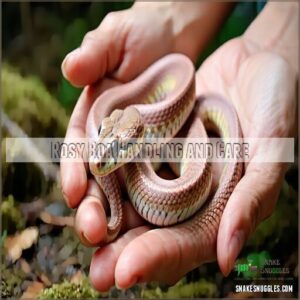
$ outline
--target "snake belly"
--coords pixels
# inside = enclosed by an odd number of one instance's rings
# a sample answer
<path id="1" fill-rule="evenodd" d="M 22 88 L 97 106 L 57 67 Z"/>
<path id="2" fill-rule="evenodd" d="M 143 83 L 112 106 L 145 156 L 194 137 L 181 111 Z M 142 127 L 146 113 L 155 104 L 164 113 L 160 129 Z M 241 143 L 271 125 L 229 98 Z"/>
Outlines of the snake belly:
<path id="1" fill-rule="evenodd" d="M 212 128 L 218 132 L 222 138 L 241 137 L 241 132 L 236 112 L 230 103 L 216 96 L 207 96 L 195 99 L 195 75 L 194 66 L 188 58 L 180 54 L 172 54 L 164 57 L 151 66 L 134 80 L 126 84 L 108 90 L 98 97 L 92 107 L 88 117 L 86 131 L 90 138 L 97 140 L 99 127 L 103 119 L 109 115 L 116 109 L 123 109 L 129 106 L 133 106 L 140 112 L 145 127 L 144 138 L 161 138 L 170 139 L 176 135 L 192 114 L 193 119 L 188 132 L 188 137 L 208 139 L 205 128 Z M 214 227 L 220 220 L 222 212 L 231 193 L 241 176 L 243 166 L 238 162 L 228 163 L 224 168 L 218 188 L 212 199 L 200 210 L 210 193 L 212 180 L 211 165 L 207 160 L 203 162 L 183 163 L 181 167 L 179 177 L 173 180 L 167 180 L 158 176 L 150 163 L 128 163 L 123 166 L 129 198 L 138 213 L 147 221 L 158 226 L 166 226 L 180 224 L 176 226 L 185 230 L 189 227 L 201 227 L 202 222 L 212 222 Z M 117 237 L 123 222 L 123 211 L 121 190 L 114 172 L 103 176 L 98 176 L 94 173 L 95 178 L 103 190 L 110 204 L 111 216 L 108 225 L 106 242 L 110 242 Z"/>

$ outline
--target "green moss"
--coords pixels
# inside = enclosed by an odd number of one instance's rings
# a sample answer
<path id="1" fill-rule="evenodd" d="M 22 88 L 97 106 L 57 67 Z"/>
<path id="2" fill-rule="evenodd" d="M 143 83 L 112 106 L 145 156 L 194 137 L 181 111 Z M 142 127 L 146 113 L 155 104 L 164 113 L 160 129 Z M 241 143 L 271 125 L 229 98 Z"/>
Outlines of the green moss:
<path id="1" fill-rule="evenodd" d="M 21 295 L 22 289 L 21 291 L 21 286 L 26 276 L 25 274 L 20 268 L 12 267 L 9 268 L 3 265 L 1 265 L 1 298 L 9 298 L 7 297 L 19 298 Z"/>
<path id="2" fill-rule="evenodd" d="M 68 121 L 68 117 L 65 111 L 54 97 L 53 98 L 39 79 L 35 77 L 24 77 L 9 65 L 4 64 L 1 73 L 2 105 L 4 113 L 24 131 L 29 137 L 64 137 Z M 35 164 L 15 163 L 17 164 L 6 163 L 5 150 L 5 141 L 2 144 L 2 162 L 3 194 L 5 196 L 12 194 L 17 201 L 29 200 L 46 192 L 49 185 L 41 170 Z M 3 138 L 11 135 L 4 129 Z"/>
<path id="3" fill-rule="evenodd" d="M 20 211 L 18 206 L 15 202 L 14 197 L 11 195 L 7 196 L 9 197 L 4 198 L 1 204 L 2 224 L 2 231 L 6 231 L 9 235 L 17 230 L 19 230 L 23 229 L 25 225 L 25 221 Z"/>
<path id="4" fill-rule="evenodd" d="M 64 282 L 59 284 L 55 284 L 51 287 L 43 290 L 39 296 L 38 299 L 90 299 L 96 299 L 101 297 L 101 294 L 94 290 L 90 284 L 87 278 L 85 278 L 82 282 L 81 284 L 76 284 L 65 281 Z"/>
<path id="5" fill-rule="evenodd" d="M 166 299 L 173 298 L 183 298 L 206 297 L 211 298 L 217 296 L 217 288 L 215 284 L 204 279 L 200 279 L 200 280 L 196 282 L 186 283 L 182 280 L 175 285 L 171 287 L 166 291 L 162 291 L 160 287 L 153 289 L 146 289 L 142 291 L 142 297 L 148 299 L 154 299 L 156 298 L 161 299 L 168 298 Z"/>
<path id="6" fill-rule="evenodd" d="M 217 289 L 215 284 L 204 279 L 201 279 L 196 282 L 186 283 L 183 279 L 174 286 L 170 287 L 166 290 L 159 288 L 161 287 L 143 289 L 135 292 L 131 289 L 135 296 L 147 299 L 193 298 L 196 297 L 217 297 Z M 65 280 L 63 283 L 55 284 L 51 287 L 43 290 L 37 298 L 41 300 L 48 299 L 93 299 L 111 297 L 120 297 L 120 290 L 116 294 L 111 291 L 108 293 L 100 293 L 94 290 L 91 286 L 88 279 L 84 278 L 81 284 L 78 285 Z"/>
<path id="7" fill-rule="evenodd" d="M 4 64 L 1 73 L 2 101 L 4 112 L 24 130 L 30 137 L 45 136 L 55 136 L 62 137 L 64 136 L 68 121 L 68 116 L 64 110 L 57 101 L 49 93 L 41 81 L 35 77 L 22 77 L 18 72 L 8 65 Z"/>

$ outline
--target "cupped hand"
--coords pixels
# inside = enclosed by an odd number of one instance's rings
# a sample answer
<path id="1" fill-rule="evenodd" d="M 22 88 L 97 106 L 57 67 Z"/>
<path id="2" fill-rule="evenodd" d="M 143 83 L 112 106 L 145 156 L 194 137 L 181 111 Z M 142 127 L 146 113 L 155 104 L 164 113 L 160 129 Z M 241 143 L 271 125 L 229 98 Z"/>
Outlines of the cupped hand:
<path id="1" fill-rule="evenodd" d="M 286 167 L 285 163 L 269 163 L 255 162 L 259 157 L 265 146 L 258 138 L 270 138 L 293 137 L 295 133 L 296 117 L 296 93 L 297 75 L 294 69 L 280 56 L 275 53 L 264 51 L 245 35 L 243 37 L 230 41 L 218 50 L 202 65 L 197 75 L 197 84 L 198 94 L 217 92 L 233 102 L 238 114 L 244 138 L 257 138 L 251 141 L 250 160 L 246 165 L 245 173 L 233 192 L 225 208 L 220 224 L 217 239 L 217 260 L 222 271 L 226 276 L 233 267 L 235 260 L 247 238 L 255 229 L 259 223 L 270 215 L 275 206 L 281 186 Z M 275 153 L 277 149 L 270 149 Z"/>
<path id="2" fill-rule="evenodd" d="M 80 47 L 67 56 L 62 65 L 62 70 L 65 77 L 75 86 L 89 86 L 84 89 L 77 103 L 70 120 L 66 136 L 67 141 L 74 139 L 86 137 L 85 129 L 87 116 L 94 101 L 104 90 L 117 84 L 131 80 L 157 59 L 172 51 L 174 46 L 172 22 L 165 4 L 149 3 L 145 9 L 143 3 L 135 3 L 131 9 L 108 14 L 97 29 L 88 33 L 85 37 Z M 106 215 L 107 203 L 103 194 L 94 180 L 88 178 L 87 166 L 83 159 L 78 162 L 61 161 L 61 176 L 63 193 L 68 205 L 73 208 L 78 207 L 76 219 L 76 227 L 82 242 L 88 245 L 94 245 L 101 241 L 106 235 Z M 128 209 L 128 202 L 125 206 L 124 226 L 123 231 L 136 227 L 144 222 L 139 218 L 133 209 Z M 114 283 L 113 268 L 109 267 L 115 257 L 110 255 L 111 259 L 107 259 L 108 267 L 106 271 L 107 275 L 103 280 L 101 289 L 107 289 Z M 138 228 L 135 232 L 136 234 L 147 228 Z M 106 79 L 102 81 L 103 76 L 113 78 L 114 80 Z M 101 84 L 93 84 L 101 81 Z M 85 153 L 80 153 L 84 157 Z"/>
<path id="3" fill-rule="evenodd" d="M 94 101 L 104 90 L 117 84 L 131 80 L 157 59 L 172 51 L 174 46 L 173 30 L 171 18 L 168 8 L 169 4 L 157 3 L 135 3 L 130 9 L 111 13 L 106 16 L 97 29 L 87 33 L 80 47 L 67 55 L 62 64 L 62 70 L 65 77 L 75 86 L 87 86 L 83 91 L 77 103 L 70 120 L 66 136 L 66 140 L 86 137 L 85 129 L 87 116 Z M 103 205 L 97 205 L 99 197 L 105 197 L 101 194 L 94 197 L 95 184 L 93 180 L 88 181 L 87 167 L 83 159 L 77 163 L 61 161 L 61 173 L 63 193 L 67 203 L 70 207 L 75 208 L 81 203 L 78 214 L 82 211 L 90 211 L 93 216 L 100 214 L 104 218 L 98 218 L 99 222 L 94 226 L 93 222 L 87 223 L 94 219 L 88 213 L 84 215 L 89 229 L 86 236 L 92 244 L 100 240 L 106 232 Z M 86 204 L 94 209 L 85 209 Z M 83 230 L 80 234 L 85 241 Z M 101 81 L 105 77 L 114 78 Z M 128 222 L 133 219 L 129 217 Z"/>
<path id="4" fill-rule="evenodd" d="M 245 174 L 236 187 L 225 208 L 217 234 L 205 247 L 197 241 L 197 232 L 194 233 L 195 237 L 192 242 L 189 235 L 178 235 L 172 228 L 164 229 L 150 229 L 136 214 L 130 204 L 125 204 L 125 224 L 122 235 L 114 242 L 97 250 L 91 262 L 90 277 L 93 284 L 98 290 L 108 290 L 114 283 L 121 288 L 127 288 L 138 282 L 155 280 L 173 284 L 189 271 L 203 263 L 217 258 L 220 267 L 225 276 L 229 273 L 240 250 L 249 235 L 262 220 L 270 215 L 275 205 L 286 166 L 280 163 L 255 163 L 250 161 L 246 167 Z M 240 121 L 244 137 L 284 137 L 291 136 L 295 127 L 296 85 L 296 75 L 294 71 L 284 59 L 276 54 L 260 50 L 256 45 L 242 37 L 226 43 L 205 61 L 197 73 L 197 94 L 218 93 L 231 100 L 236 108 Z M 76 217 L 76 227 L 82 239 L 86 244 L 95 245 L 105 236 L 106 228 L 105 210 L 107 205 L 103 195 L 96 183 L 92 179 L 88 181 L 84 164 L 76 163 L 76 165 L 62 165 L 63 190 L 67 196 L 69 206 L 76 207 L 82 198 Z M 100 84 L 100 90 L 92 87 L 86 88 L 83 92 L 72 115 L 67 136 L 84 136 L 86 119 L 90 106 L 97 95 L 104 89 L 116 83 L 109 81 L 105 81 Z M 255 151 L 249 155 L 255 158 Z M 254 149 L 259 150 L 259 142 Z M 73 174 L 77 175 L 74 184 Z"/>

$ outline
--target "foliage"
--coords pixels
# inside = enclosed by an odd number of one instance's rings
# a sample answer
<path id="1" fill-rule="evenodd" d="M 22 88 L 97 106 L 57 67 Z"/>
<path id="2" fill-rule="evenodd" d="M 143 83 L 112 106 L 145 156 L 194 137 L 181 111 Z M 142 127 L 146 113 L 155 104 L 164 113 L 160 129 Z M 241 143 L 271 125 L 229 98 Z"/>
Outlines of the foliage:
<path id="1" fill-rule="evenodd" d="M 88 280 L 88 279 L 85 278 L 80 284 L 71 283 L 65 280 L 65 281 L 59 284 L 55 284 L 51 287 L 43 290 L 39 296 L 38 299 L 91 299 L 96 299 L 100 297 L 102 295 L 96 291 L 92 288 Z"/>
<path id="2" fill-rule="evenodd" d="M 135 287 L 129 290 L 123 292 L 124 296 L 130 298 L 134 295 L 134 297 L 139 297 L 147 299 L 182 298 L 207 297 L 213 297 L 217 296 L 217 288 L 215 284 L 204 279 L 201 279 L 196 282 L 187 283 L 183 280 L 177 283 L 176 285 L 165 290 L 159 287 L 153 288 L 154 287 L 138 289 Z M 59 284 L 55 284 L 51 287 L 43 290 L 38 299 L 89 299 L 121 296 L 122 292 L 118 291 L 114 288 L 108 293 L 100 293 L 94 290 L 90 284 L 88 278 L 84 277 L 82 281 L 78 284 L 72 283 L 66 280 Z"/>
<path id="3" fill-rule="evenodd" d="M 51 137 L 55 136 L 59 137 L 63 137 L 65 133 L 68 121 L 68 116 L 57 100 L 52 97 L 39 79 L 35 77 L 23 77 L 19 72 L 5 63 L 2 69 L 1 85 L 2 91 L 2 106 L 4 111 L 12 121 L 19 125 L 26 134 L 31 137 L 45 136 Z M 2 145 L 2 162 L 3 194 L 6 195 L 12 194 L 16 200 L 26 200 L 24 196 L 31 198 L 46 191 L 49 184 L 45 179 L 40 169 L 32 164 L 7 164 L 5 158 L 5 141 Z M 4 137 L 10 136 L 5 130 L 3 133 Z"/>
<path id="4" fill-rule="evenodd" d="M 2 71 L 1 83 L 2 93 L 2 103 L 5 113 L 23 129 L 25 133 L 32 137 L 45 136 L 51 137 L 56 136 L 60 137 L 64 136 L 68 121 L 68 117 L 65 111 L 53 97 L 49 93 L 41 81 L 35 77 L 22 77 L 18 72 L 8 65 L 4 64 Z"/>
<path id="5" fill-rule="evenodd" d="M 167 291 L 163 291 L 159 286 L 154 289 L 146 289 L 142 291 L 142 297 L 148 299 L 161 299 L 168 298 L 166 299 L 183 298 L 205 297 L 209 298 L 217 296 L 217 288 L 215 284 L 203 278 L 195 282 L 186 283 L 184 280 L 179 281 L 176 285 L 168 288 Z"/>
<path id="6" fill-rule="evenodd" d="M 23 282 L 26 277 L 25 273 L 20 269 L 16 268 L 7 267 L 3 265 L 1 265 L 1 298 L 5 298 L 10 297 L 16 298 L 20 296 L 21 292 L 21 286 Z"/>
<path id="7" fill-rule="evenodd" d="M 60 67 L 64 57 L 71 51 L 80 46 L 82 39 L 87 32 L 93 30 L 99 25 L 106 14 L 112 11 L 125 9 L 131 6 L 133 1 L 110 2 L 105 1 L 95 2 L 68 3 L 62 2 L 42 3 L 34 4 L 29 2 L 13 3 L 4 3 L 3 8 L 3 18 L 2 25 L 5 29 L 3 32 L 3 56 L 6 61 L 19 67 L 22 73 L 27 74 L 36 74 L 66 109 L 71 110 L 75 103 L 80 93 L 80 89 L 76 88 L 71 85 L 63 78 Z M 20 15 L 20 18 L 15 19 L 15 15 Z"/>
<path id="8" fill-rule="evenodd" d="M 3 199 L 1 205 L 2 227 L 2 232 L 6 231 L 9 234 L 15 232 L 16 230 L 20 230 L 24 228 L 25 224 L 25 221 L 19 209 L 18 205 L 15 201 L 13 196 L 9 194 L 9 196 Z"/>

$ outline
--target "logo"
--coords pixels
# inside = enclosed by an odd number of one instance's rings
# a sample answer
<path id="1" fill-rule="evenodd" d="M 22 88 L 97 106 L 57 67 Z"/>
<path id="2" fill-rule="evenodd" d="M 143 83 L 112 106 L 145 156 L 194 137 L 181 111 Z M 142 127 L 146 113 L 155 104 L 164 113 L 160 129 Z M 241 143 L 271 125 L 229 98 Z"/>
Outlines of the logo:
<path id="1" fill-rule="evenodd" d="M 248 263 L 241 264 L 239 263 L 235 265 L 235 269 L 238 273 L 238 277 L 239 275 L 240 277 L 241 273 L 252 272 L 257 272 L 258 268 L 258 266 L 254 265 L 252 265 L 252 260 L 250 261 L 248 261 Z"/>
<path id="2" fill-rule="evenodd" d="M 274 276 L 282 275 L 286 275 L 290 274 L 290 270 L 286 267 L 282 267 L 279 259 L 272 259 L 267 251 L 263 251 L 259 253 L 252 253 L 248 255 L 246 259 L 240 259 L 236 262 L 235 267 L 236 272 L 238 277 L 243 277 L 247 279 L 262 278 L 268 275 L 276 275 Z"/>

